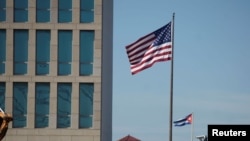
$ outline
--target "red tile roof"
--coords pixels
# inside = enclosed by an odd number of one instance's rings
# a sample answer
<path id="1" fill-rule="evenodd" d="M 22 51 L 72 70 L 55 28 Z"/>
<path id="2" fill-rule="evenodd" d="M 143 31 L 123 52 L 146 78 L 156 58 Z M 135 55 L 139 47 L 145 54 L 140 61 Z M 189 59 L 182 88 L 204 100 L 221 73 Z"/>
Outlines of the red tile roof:
<path id="1" fill-rule="evenodd" d="M 142 141 L 130 135 L 127 136 L 122 138 L 117 141 Z"/>

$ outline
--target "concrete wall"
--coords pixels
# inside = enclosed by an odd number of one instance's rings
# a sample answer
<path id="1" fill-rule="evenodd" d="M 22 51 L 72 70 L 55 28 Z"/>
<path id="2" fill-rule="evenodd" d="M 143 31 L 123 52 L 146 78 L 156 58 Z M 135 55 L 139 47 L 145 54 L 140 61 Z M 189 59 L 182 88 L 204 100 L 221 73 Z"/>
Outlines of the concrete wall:
<path id="1" fill-rule="evenodd" d="M 6 82 L 6 105 L 5 111 L 12 114 L 13 82 L 28 82 L 28 102 L 27 127 L 23 128 L 12 128 L 12 123 L 9 124 L 9 129 L 3 141 L 101 141 L 112 141 L 112 61 L 113 9 L 113 0 L 95 0 L 94 12 L 95 14 L 94 23 L 79 23 L 80 0 L 73 0 L 73 7 L 72 11 L 73 15 L 73 21 L 70 23 L 57 23 L 57 14 L 58 0 L 51 0 L 51 23 L 36 23 L 35 18 L 36 15 L 35 0 L 29 0 L 29 15 L 28 22 L 24 23 L 13 23 L 13 8 L 14 0 L 6 0 L 7 6 L 6 15 L 7 21 L 0 23 L 0 29 L 6 29 L 7 40 L 6 43 L 7 47 L 6 52 L 6 70 L 4 75 L 0 75 L 0 81 Z M 57 76 L 57 31 L 64 29 L 73 31 L 73 37 L 72 74 L 68 76 Z M 50 74 L 46 76 L 35 76 L 35 32 L 40 29 L 51 30 L 50 69 Z M 28 74 L 24 75 L 13 75 L 13 33 L 14 29 L 29 29 L 28 66 Z M 94 108 L 93 127 L 86 129 L 79 129 L 78 125 L 79 108 L 78 104 L 79 92 L 79 82 L 90 82 L 94 83 Z M 56 129 L 57 91 L 57 82 L 68 82 L 72 83 L 72 104 L 71 127 L 63 129 Z M 79 30 L 95 30 L 94 55 L 94 71 L 92 76 L 79 76 Z M 50 103 L 49 128 L 34 128 L 35 98 L 35 82 L 50 82 Z"/>

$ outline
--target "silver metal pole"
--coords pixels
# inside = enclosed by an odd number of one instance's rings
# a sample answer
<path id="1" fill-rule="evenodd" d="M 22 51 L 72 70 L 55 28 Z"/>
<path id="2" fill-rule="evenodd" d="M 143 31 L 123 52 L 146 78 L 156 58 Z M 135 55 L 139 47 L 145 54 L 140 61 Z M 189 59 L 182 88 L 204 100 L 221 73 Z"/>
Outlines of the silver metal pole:
<path id="1" fill-rule="evenodd" d="M 169 117 L 170 115 L 169 120 L 169 141 L 172 141 L 172 132 L 173 116 L 173 75 L 174 59 L 174 21 L 175 13 L 173 13 L 173 18 L 171 24 L 172 24 L 171 27 L 171 33 L 172 51 L 171 66 L 171 71 L 170 86 L 170 112 Z"/>

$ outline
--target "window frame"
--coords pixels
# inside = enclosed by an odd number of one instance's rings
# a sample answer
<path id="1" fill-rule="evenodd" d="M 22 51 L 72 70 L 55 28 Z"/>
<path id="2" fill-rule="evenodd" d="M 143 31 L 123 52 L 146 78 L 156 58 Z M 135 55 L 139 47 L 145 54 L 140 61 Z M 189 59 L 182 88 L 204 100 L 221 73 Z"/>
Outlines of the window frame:
<path id="1" fill-rule="evenodd" d="M 60 76 L 72 75 L 72 58 L 73 44 L 72 46 L 73 40 L 73 31 L 71 30 L 58 30 L 58 54 L 57 58 L 58 62 L 58 70 L 57 74 Z"/>
<path id="2" fill-rule="evenodd" d="M 14 82 L 13 85 L 13 117 L 16 117 L 14 118 L 13 119 L 13 124 L 12 122 L 13 128 L 23 128 L 27 126 L 27 112 L 28 88 L 28 83 L 26 82 Z"/>
<path id="3" fill-rule="evenodd" d="M 58 0 L 58 23 L 68 23 L 72 22 L 73 17 L 72 8 L 73 8 L 72 4 L 72 0 Z"/>
<path id="4" fill-rule="evenodd" d="M 36 75 L 48 75 L 50 71 L 50 51 L 51 35 L 51 31 L 49 30 L 36 30 Z"/>
<path id="5" fill-rule="evenodd" d="M 94 93 L 94 83 L 80 83 L 79 86 L 79 128 L 91 128 L 93 125 L 93 113 Z"/>
<path id="6" fill-rule="evenodd" d="M 35 87 L 35 128 L 45 128 L 49 126 L 49 115 L 50 97 L 50 83 L 48 82 L 36 82 Z"/>
<path id="7" fill-rule="evenodd" d="M 2 22 L 6 21 L 6 0 L 0 0 L 0 22 Z"/>
<path id="8" fill-rule="evenodd" d="M 6 56 L 6 30 L 4 29 L 0 29 L 0 75 L 5 74 Z"/>
<path id="9" fill-rule="evenodd" d="M 28 50 L 29 44 L 28 46 L 29 36 L 29 31 L 25 29 L 14 29 L 14 52 L 13 57 L 14 55 L 13 70 L 13 74 L 16 75 L 24 75 L 28 73 Z M 22 55 L 24 56 L 21 56 Z"/>
<path id="10" fill-rule="evenodd" d="M 57 83 L 57 119 L 56 124 L 57 128 L 67 128 L 71 127 L 71 112 L 72 94 L 72 83 Z"/>
<path id="11" fill-rule="evenodd" d="M 50 22 L 50 18 L 51 8 L 50 9 L 51 1 L 49 0 L 36 0 L 36 22 L 39 23 L 43 23 Z M 42 15 L 43 15 L 41 19 L 40 16 Z M 46 15 L 43 14 L 47 13 L 46 14 Z"/>
<path id="12" fill-rule="evenodd" d="M 93 74 L 94 55 L 94 47 L 95 35 L 95 31 L 93 30 L 80 30 L 80 42 L 79 61 L 79 72 L 80 76 L 88 76 Z"/>
<path id="13" fill-rule="evenodd" d="M 12 21 L 17 22 L 28 22 L 28 15 L 29 17 L 28 13 L 29 15 L 28 11 L 29 13 L 28 8 L 28 2 L 30 1 L 26 0 L 22 0 L 20 3 L 20 0 L 14 0 L 14 18 L 13 16 L 14 20 Z"/>
<path id="14" fill-rule="evenodd" d="M 80 23 L 90 23 L 94 22 L 94 0 L 80 0 Z"/>

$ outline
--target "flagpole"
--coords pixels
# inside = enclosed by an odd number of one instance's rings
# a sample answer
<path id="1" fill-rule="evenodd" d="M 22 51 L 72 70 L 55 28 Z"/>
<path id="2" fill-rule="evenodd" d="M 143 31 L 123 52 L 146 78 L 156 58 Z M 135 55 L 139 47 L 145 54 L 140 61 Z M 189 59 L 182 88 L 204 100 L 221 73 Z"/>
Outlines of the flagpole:
<path id="1" fill-rule="evenodd" d="M 173 18 L 171 24 L 172 24 L 171 27 L 172 28 L 171 31 L 171 37 L 172 47 L 172 51 L 171 55 L 172 53 L 171 64 L 171 71 L 170 86 L 170 112 L 169 117 L 170 115 L 169 120 L 169 141 L 172 141 L 172 132 L 173 116 L 173 73 L 174 57 L 174 21 L 175 13 L 173 13 Z"/>
<path id="2" fill-rule="evenodd" d="M 193 136 L 194 128 L 193 130 L 194 126 L 194 114 L 192 112 L 192 121 L 191 125 L 192 123 L 191 130 L 191 141 L 193 141 Z"/>

